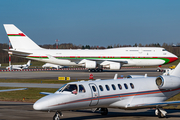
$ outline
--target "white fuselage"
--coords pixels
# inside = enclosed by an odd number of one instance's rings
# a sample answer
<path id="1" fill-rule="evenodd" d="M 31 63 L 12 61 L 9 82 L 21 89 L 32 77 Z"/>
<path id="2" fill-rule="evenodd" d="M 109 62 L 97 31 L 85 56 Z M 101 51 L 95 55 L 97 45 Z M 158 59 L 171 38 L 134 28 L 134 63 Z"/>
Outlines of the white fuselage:
<path id="1" fill-rule="evenodd" d="M 30 59 L 37 60 L 49 63 L 51 63 L 64 66 L 69 66 L 73 65 L 74 66 L 85 66 L 86 62 L 89 61 L 96 61 L 96 63 L 101 65 L 105 67 L 111 64 L 112 63 L 121 63 L 123 67 L 124 66 L 147 66 L 160 65 L 172 62 L 176 60 L 177 60 L 177 56 L 167 51 L 163 48 L 149 47 L 126 47 L 122 48 L 118 48 L 101 50 L 80 50 L 82 49 L 76 50 L 72 49 L 68 50 L 62 49 L 46 49 L 28 50 L 24 50 L 24 52 L 32 53 L 27 56 L 23 56 Z"/>

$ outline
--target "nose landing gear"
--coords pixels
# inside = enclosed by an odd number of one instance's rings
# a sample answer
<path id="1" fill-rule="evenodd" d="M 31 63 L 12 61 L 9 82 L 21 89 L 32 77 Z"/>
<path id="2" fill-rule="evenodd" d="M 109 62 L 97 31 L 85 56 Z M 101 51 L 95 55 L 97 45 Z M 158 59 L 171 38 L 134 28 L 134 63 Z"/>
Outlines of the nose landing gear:
<path id="1" fill-rule="evenodd" d="M 61 112 L 57 111 L 53 117 L 53 120 L 60 120 L 60 116 L 64 116 L 63 115 Z"/>
<path id="2" fill-rule="evenodd" d="M 161 118 L 166 117 L 167 113 L 166 111 L 161 108 L 156 108 L 155 113 L 159 118 Z"/>

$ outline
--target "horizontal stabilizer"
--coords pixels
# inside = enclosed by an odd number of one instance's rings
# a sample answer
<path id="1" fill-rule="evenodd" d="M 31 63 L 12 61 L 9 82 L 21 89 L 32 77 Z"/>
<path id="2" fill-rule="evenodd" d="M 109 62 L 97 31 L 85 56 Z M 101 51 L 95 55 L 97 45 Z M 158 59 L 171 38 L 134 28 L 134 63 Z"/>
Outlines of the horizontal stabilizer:
<path id="1" fill-rule="evenodd" d="M 9 49 L 11 50 L 7 49 L 3 49 L 4 51 L 11 52 L 14 54 L 33 54 L 29 52 L 20 51 Z"/>

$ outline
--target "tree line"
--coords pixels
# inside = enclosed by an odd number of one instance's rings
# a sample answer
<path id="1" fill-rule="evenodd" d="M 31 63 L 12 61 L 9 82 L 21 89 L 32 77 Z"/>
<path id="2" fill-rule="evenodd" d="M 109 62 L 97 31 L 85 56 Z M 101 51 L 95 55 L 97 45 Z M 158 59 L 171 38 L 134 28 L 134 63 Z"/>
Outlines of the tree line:
<path id="1" fill-rule="evenodd" d="M 180 47 L 172 47 L 172 44 L 163 43 L 161 46 L 159 43 L 155 43 L 143 45 L 140 42 L 139 44 L 135 43 L 134 45 L 121 45 L 119 44 L 109 45 L 106 47 L 102 46 L 98 46 L 82 45 L 75 45 L 71 43 L 61 43 L 63 44 L 58 44 L 58 49 L 107 49 L 111 48 L 128 47 L 162 47 L 169 51 L 170 52 L 178 56 L 180 56 Z M 4 49 L 8 49 L 9 47 L 9 45 L 5 43 L 4 44 L 0 43 L 0 64 L 3 63 L 8 63 L 9 59 L 9 57 L 8 52 L 3 50 Z M 14 62 L 27 62 L 27 59 L 14 56 L 13 55 L 11 61 Z M 46 44 L 42 45 L 39 45 L 40 47 L 48 49 L 56 49 L 56 44 Z"/>

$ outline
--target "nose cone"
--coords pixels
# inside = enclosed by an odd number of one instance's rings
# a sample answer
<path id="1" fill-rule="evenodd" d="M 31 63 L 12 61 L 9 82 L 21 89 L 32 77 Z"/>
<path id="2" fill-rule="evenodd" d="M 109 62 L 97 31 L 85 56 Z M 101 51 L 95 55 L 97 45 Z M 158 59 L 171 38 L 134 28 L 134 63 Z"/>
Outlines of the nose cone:
<path id="1" fill-rule="evenodd" d="M 46 100 L 43 98 L 40 99 L 34 103 L 33 108 L 36 110 L 46 110 L 47 109 L 49 104 L 48 100 Z"/>
<path id="2" fill-rule="evenodd" d="M 49 105 L 53 103 L 56 104 L 56 98 L 55 100 L 54 95 L 48 95 L 44 97 L 43 97 L 34 103 L 33 108 L 36 110 L 48 110 L 51 108 L 48 106 L 51 106 Z"/>
<path id="3" fill-rule="evenodd" d="M 175 54 L 172 58 L 169 58 L 169 62 L 168 63 L 174 62 L 174 61 L 178 60 L 178 58 Z"/>

